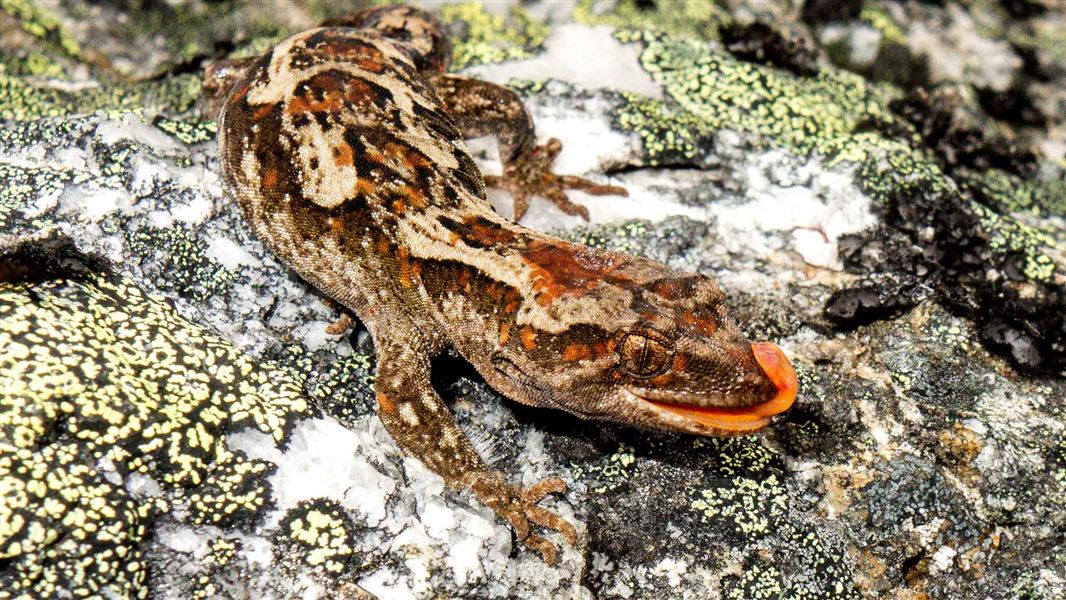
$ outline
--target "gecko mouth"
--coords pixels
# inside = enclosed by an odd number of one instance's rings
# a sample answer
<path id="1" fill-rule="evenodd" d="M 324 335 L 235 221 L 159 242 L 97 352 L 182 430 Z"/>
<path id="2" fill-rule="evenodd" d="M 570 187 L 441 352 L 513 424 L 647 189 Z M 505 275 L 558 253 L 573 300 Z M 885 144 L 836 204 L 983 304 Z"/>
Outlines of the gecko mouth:
<path id="1" fill-rule="evenodd" d="M 755 405 L 744 407 L 706 407 L 672 404 L 646 398 L 639 399 L 661 410 L 716 430 L 726 435 L 736 435 L 753 432 L 763 428 L 770 423 L 770 418 L 789 409 L 794 402 L 798 389 L 797 376 L 790 362 L 777 345 L 768 342 L 752 343 L 752 350 L 758 363 L 778 391 L 770 400 Z"/>

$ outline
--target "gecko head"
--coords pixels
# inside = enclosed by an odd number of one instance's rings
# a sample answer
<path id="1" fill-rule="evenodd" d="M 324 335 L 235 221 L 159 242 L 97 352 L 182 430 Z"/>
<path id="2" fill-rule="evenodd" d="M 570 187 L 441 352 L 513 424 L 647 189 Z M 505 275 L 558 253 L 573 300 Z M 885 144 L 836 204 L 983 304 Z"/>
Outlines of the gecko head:
<path id="1" fill-rule="evenodd" d="M 709 278 L 696 274 L 674 274 L 667 271 L 666 276 L 626 287 L 628 306 L 598 315 L 596 319 L 574 324 L 558 334 L 542 335 L 522 353 L 498 354 L 494 366 L 521 389 L 507 389 L 508 395 L 531 404 L 560 408 L 586 418 L 596 418 L 701 435 L 732 436 L 754 432 L 768 425 L 772 416 L 786 411 L 794 401 L 798 387 L 795 371 L 779 347 L 769 342 L 750 343 L 725 311 L 724 294 Z"/>

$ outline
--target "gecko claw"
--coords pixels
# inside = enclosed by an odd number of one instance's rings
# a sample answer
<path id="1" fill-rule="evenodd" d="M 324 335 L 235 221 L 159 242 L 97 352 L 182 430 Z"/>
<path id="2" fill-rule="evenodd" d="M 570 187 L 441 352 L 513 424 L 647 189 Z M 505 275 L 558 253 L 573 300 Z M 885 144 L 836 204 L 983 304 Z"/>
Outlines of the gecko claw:
<path id="1" fill-rule="evenodd" d="M 615 195 L 628 196 L 628 192 L 620 186 L 600 184 L 588 179 L 569 175 L 557 175 L 551 172 L 551 165 L 561 150 L 561 142 L 555 138 L 551 138 L 543 145 L 535 146 L 533 152 L 523 158 L 505 165 L 503 176 L 486 175 L 484 179 L 486 186 L 504 189 L 511 193 L 514 203 L 514 220 L 519 221 L 525 214 L 529 204 L 529 198 L 534 195 L 540 196 L 550 201 L 566 214 L 579 216 L 586 221 L 590 220 L 588 210 L 585 206 L 572 202 L 566 193 L 566 189 L 576 189 L 591 195 Z"/>
<path id="2" fill-rule="evenodd" d="M 549 494 L 565 493 L 567 487 L 564 481 L 558 478 L 549 478 L 524 489 L 507 483 L 501 473 L 493 472 L 481 476 L 470 488 L 483 503 L 509 522 L 518 540 L 528 547 L 539 552 L 547 564 L 555 566 L 557 558 L 557 549 L 552 543 L 542 536 L 530 532 L 530 524 L 560 532 L 571 546 L 577 544 L 577 530 L 573 525 L 554 512 L 536 505 Z"/>

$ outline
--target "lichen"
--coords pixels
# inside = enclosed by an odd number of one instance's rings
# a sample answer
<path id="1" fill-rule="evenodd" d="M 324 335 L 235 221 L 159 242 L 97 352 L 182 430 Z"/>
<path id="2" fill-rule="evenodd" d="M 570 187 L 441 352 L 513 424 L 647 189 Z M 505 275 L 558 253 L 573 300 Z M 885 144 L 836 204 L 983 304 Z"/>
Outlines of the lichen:
<path id="1" fill-rule="evenodd" d="M 17 20 L 25 31 L 34 36 L 57 48 L 72 58 L 78 58 L 81 53 L 78 43 L 68 31 L 62 27 L 57 17 L 50 11 L 32 0 L 0 0 L 0 11 L 8 13 Z"/>
<path id="2" fill-rule="evenodd" d="M 180 113 L 188 111 L 201 94 L 200 78 L 192 74 L 186 74 L 138 84 L 108 84 L 71 91 L 41 84 L 32 84 L 20 78 L 0 74 L 0 120 L 23 121 L 76 114 L 87 114 L 104 110 L 110 117 L 117 117 L 126 112 L 145 113 L 165 110 Z"/>
<path id="3" fill-rule="evenodd" d="M 612 453 L 595 462 L 577 463 L 573 461 L 570 465 L 570 469 L 575 479 L 592 481 L 590 488 L 594 493 L 601 494 L 616 489 L 631 477 L 636 460 L 633 447 L 622 444 Z"/>
<path id="4" fill-rule="evenodd" d="M 278 546 L 291 556 L 295 557 L 313 570 L 336 577 L 345 571 L 355 552 L 353 536 L 354 527 L 344 508 L 331 499 L 314 499 L 302 502 L 287 512 L 279 525 L 275 539 Z"/>
<path id="5" fill-rule="evenodd" d="M 676 2 L 653 8 L 643 8 L 636 2 L 621 0 L 614 3 L 609 10 L 600 10 L 597 0 L 581 0 L 574 8 L 573 16 L 575 21 L 589 25 L 609 25 L 620 28 L 646 29 L 676 35 L 691 35 L 704 39 L 717 39 L 719 27 L 732 21 L 730 11 L 715 2 Z"/>
<path id="6" fill-rule="evenodd" d="M 661 101 L 626 92 L 622 92 L 624 103 L 611 114 L 615 124 L 623 130 L 634 131 L 640 136 L 647 164 L 653 166 L 690 163 L 699 158 L 715 129 L 705 121 L 685 110 L 672 107 Z"/>
<path id="7" fill-rule="evenodd" d="M 217 122 L 212 120 L 206 121 L 187 121 L 167 118 L 161 115 L 153 119 L 153 124 L 161 130 L 185 144 L 191 145 L 213 140 L 217 134 Z"/>
<path id="8" fill-rule="evenodd" d="M 86 176 L 69 170 L 54 169 L 49 167 L 34 168 L 11 165 L 0 162 L 0 231 L 4 230 L 10 225 L 9 221 L 16 210 L 23 210 L 42 200 L 51 200 L 59 196 L 66 187 L 73 182 L 85 181 Z"/>
<path id="9" fill-rule="evenodd" d="M 698 440 L 694 445 L 698 447 L 708 446 L 721 459 L 715 470 L 715 480 L 723 484 L 702 489 L 690 505 L 706 521 L 725 522 L 736 533 L 747 536 L 768 534 L 774 525 L 781 522 L 786 513 L 788 496 L 783 484 L 769 468 L 775 456 L 755 438 L 730 439 L 710 438 Z"/>
<path id="10" fill-rule="evenodd" d="M 281 441 L 296 418 L 311 412 L 298 383 L 268 364 L 257 363 L 222 340 L 179 317 L 167 304 L 147 296 L 128 280 L 91 272 L 44 281 L 0 284 L 0 405 L 0 557 L 6 565 L 0 577 L 0 598 L 28 597 L 89 596 L 147 597 L 145 564 L 141 547 L 154 515 L 167 506 L 166 499 L 135 499 L 122 485 L 123 479 L 136 473 L 152 478 L 167 494 L 181 494 L 213 479 L 213 468 L 241 473 L 240 457 L 224 450 L 223 435 L 239 427 L 252 427 Z M 221 483 L 213 491 L 224 495 L 196 503 L 201 520 L 224 522 L 237 511 L 258 511 L 264 498 L 247 498 L 248 486 Z"/>
<path id="11" fill-rule="evenodd" d="M 207 244 L 202 237 L 196 235 L 186 226 L 174 225 L 166 228 L 145 227 L 134 232 L 126 232 L 128 250 L 132 255 L 160 261 L 157 270 L 162 288 L 172 289 L 197 301 L 201 301 L 216 295 L 224 295 L 232 286 L 238 273 L 222 265 L 207 255 Z"/>
<path id="12" fill-rule="evenodd" d="M 1057 271 L 1057 266 L 1047 253 L 1046 249 L 1055 245 L 1055 241 L 1050 231 L 1043 231 L 1025 224 L 1007 215 L 1000 214 L 977 202 L 970 202 L 971 209 L 978 217 L 983 228 L 989 236 L 988 242 L 991 249 L 999 253 L 1020 253 L 1024 258 L 1024 273 L 1027 278 L 1036 281 L 1050 282 Z"/>
<path id="13" fill-rule="evenodd" d="M 445 25 L 454 27 L 459 24 L 465 26 L 464 34 L 453 40 L 451 70 L 459 70 L 472 65 L 527 58 L 542 47 L 549 31 L 547 26 L 533 18 L 526 10 L 517 7 L 511 9 L 508 18 L 489 13 L 483 4 L 474 2 L 463 2 L 441 6 L 438 16 Z"/>

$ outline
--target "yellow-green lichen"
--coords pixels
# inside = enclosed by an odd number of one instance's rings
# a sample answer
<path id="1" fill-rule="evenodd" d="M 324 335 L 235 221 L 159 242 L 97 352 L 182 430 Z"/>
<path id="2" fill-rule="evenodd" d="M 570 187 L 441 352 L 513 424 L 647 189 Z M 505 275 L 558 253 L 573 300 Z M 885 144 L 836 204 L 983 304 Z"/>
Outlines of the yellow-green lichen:
<path id="1" fill-rule="evenodd" d="M 896 121 L 882 99 L 857 75 L 833 69 L 822 69 L 816 77 L 803 78 L 763 66 L 741 61 L 698 40 L 674 38 L 643 32 L 640 36 L 645 45 L 640 57 L 642 66 L 680 106 L 704 122 L 704 126 L 716 129 L 727 128 L 756 135 L 805 155 L 814 151 L 831 156 L 840 151 L 844 140 L 854 134 L 860 124 Z"/>
<path id="2" fill-rule="evenodd" d="M 692 35 L 705 39 L 717 39 L 719 26 L 733 21 L 730 10 L 711 0 L 697 2 L 689 1 L 661 3 L 657 6 L 644 8 L 631 0 L 618 0 L 605 8 L 602 0 L 582 0 L 575 6 L 573 14 L 575 21 L 589 25 L 609 25 L 620 28 L 635 28 L 651 30 L 678 35 Z"/>
<path id="3" fill-rule="evenodd" d="M 774 565 L 760 564 L 746 569 L 735 585 L 729 586 L 723 597 L 729 600 L 774 600 L 780 598 L 785 591 L 781 581 L 783 574 Z"/>
<path id="4" fill-rule="evenodd" d="M 0 0 L 0 12 L 8 13 L 18 20 L 24 30 L 34 36 L 56 47 L 71 57 L 75 58 L 79 57 L 81 51 L 77 42 L 61 25 L 57 17 L 40 3 L 32 0 Z"/>
<path id="5" fill-rule="evenodd" d="M 127 235 L 128 249 L 134 255 L 162 261 L 157 271 L 166 277 L 162 284 L 195 300 L 203 300 L 215 295 L 225 294 L 231 287 L 238 273 L 223 266 L 207 255 L 207 244 L 201 237 L 196 235 L 187 227 L 175 225 L 167 228 L 147 227 Z"/>
<path id="6" fill-rule="evenodd" d="M 47 167 L 33 168 L 11 165 L 0 162 L 0 230 L 6 229 L 15 211 L 29 209 L 37 202 L 43 199 L 51 200 L 57 197 L 70 183 L 83 181 L 86 176 L 67 170 L 60 170 Z"/>
<path id="7" fill-rule="evenodd" d="M 152 112 L 166 110 L 181 113 L 189 110 L 201 94 L 200 78 L 192 73 L 139 84 L 104 84 L 72 91 L 42 84 L 34 84 L 17 77 L 0 74 L 0 120 L 10 120 L 23 121 L 76 114 L 88 114 L 103 110 L 111 116 L 118 116 L 126 112 Z"/>
<path id="8" fill-rule="evenodd" d="M 770 469 L 774 454 L 754 438 L 711 438 L 694 441 L 694 447 L 712 447 L 720 461 L 715 470 L 716 479 L 723 484 L 702 489 L 690 505 L 705 521 L 724 522 L 739 535 L 763 535 L 771 533 L 773 528 L 783 521 L 787 513 L 788 495 L 783 483 Z"/>
<path id="9" fill-rule="evenodd" d="M 1037 281 L 1051 281 L 1056 271 L 1056 265 L 1046 252 L 1047 248 L 1054 246 L 1055 241 L 1050 232 L 1041 230 L 1022 223 L 1008 215 L 1000 214 L 977 202 L 970 202 L 970 208 L 978 217 L 983 228 L 989 237 L 989 246 L 994 251 L 1002 253 L 1020 253 L 1024 258 L 1024 273 L 1027 278 Z"/>
<path id="10" fill-rule="evenodd" d="M 0 75 L 4 75 L 16 77 L 29 77 L 51 79 L 60 79 L 65 77 L 66 73 L 61 65 L 46 54 L 33 51 L 26 51 L 22 52 L 11 52 L 0 54 Z"/>
<path id="11" fill-rule="evenodd" d="M 542 47 L 549 31 L 548 27 L 531 17 L 528 12 L 520 8 L 512 8 L 507 18 L 488 12 L 483 4 L 474 1 L 442 5 L 438 16 L 444 24 L 452 26 L 460 23 L 465 26 L 464 34 L 453 40 L 451 69 L 457 70 L 476 64 L 491 63 L 526 58 Z"/>
<path id="12" fill-rule="evenodd" d="M 608 491 L 616 489 L 629 478 L 636 462 L 636 458 L 633 447 L 622 444 L 612 454 L 593 464 L 585 464 L 571 463 L 570 467 L 573 475 L 576 479 L 592 479 L 599 483 L 590 488 L 593 492 L 602 494 Z"/>
<path id="13" fill-rule="evenodd" d="M 961 168 L 954 173 L 955 177 L 975 190 L 985 202 L 1004 212 L 1023 213 L 1042 218 L 1050 216 L 1066 217 L 1066 181 L 1044 182 L 1025 179 L 998 169 L 988 169 L 981 171 Z"/>
<path id="14" fill-rule="evenodd" d="M 689 112 L 671 107 L 660 101 L 625 92 L 621 94 L 625 101 L 612 115 L 622 129 L 633 131 L 640 135 L 646 158 L 647 164 L 654 166 L 689 161 L 699 158 L 701 142 L 709 138 L 715 129 L 704 120 Z"/>
<path id="15" fill-rule="evenodd" d="M 185 144 L 193 145 L 214 139 L 217 134 L 217 122 L 213 120 L 205 121 L 188 121 L 172 119 L 162 116 L 158 116 L 152 121 L 155 126 Z"/>
<path id="16" fill-rule="evenodd" d="M 355 551 L 353 544 L 353 526 L 344 508 L 332 500 L 324 499 L 316 499 L 302 502 L 287 513 L 280 523 L 275 538 L 279 545 L 306 565 L 314 570 L 335 576 L 344 572 Z"/>
<path id="17" fill-rule="evenodd" d="M 182 319 L 167 305 L 144 294 L 129 281 L 91 272 L 37 283 L 0 283 L 0 544 L 0 558 L 6 565 L 0 580 L 0 598 L 28 597 L 93 596 L 146 597 L 145 567 L 140 548 L 150 519 L 163 503 L 134 499 L 121 484 L 121 479 L 136 472 L 151 477 L 167 493 L 209 481 L 216 459 L 237 463 L 240 458 L 224 452 L 223 434 L 238 427 L 252 427 L 280 441 L 293 420 L 310 412 L 299 383 L 268 364 L 257 363 L 222 340 Z M 213 498 L 213 506 L 225 514 L 231 502 L 242 510 L 257 503 L 239 495 L 229 499 Z M 232 490 L 221 484 L 223 495 Z"/>

